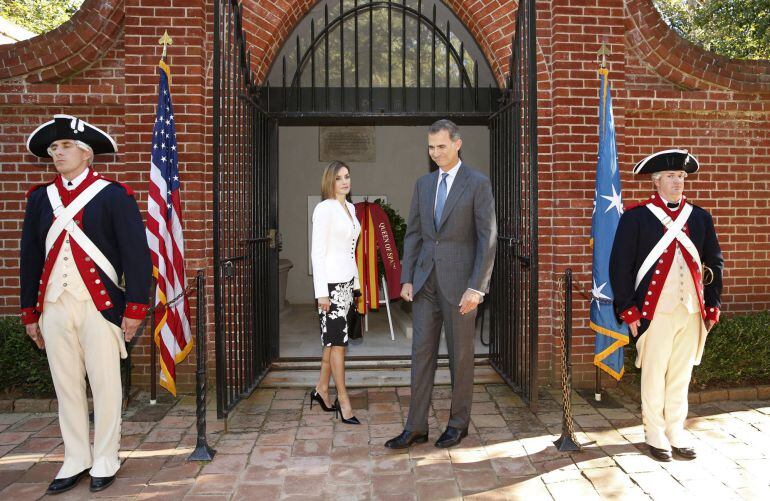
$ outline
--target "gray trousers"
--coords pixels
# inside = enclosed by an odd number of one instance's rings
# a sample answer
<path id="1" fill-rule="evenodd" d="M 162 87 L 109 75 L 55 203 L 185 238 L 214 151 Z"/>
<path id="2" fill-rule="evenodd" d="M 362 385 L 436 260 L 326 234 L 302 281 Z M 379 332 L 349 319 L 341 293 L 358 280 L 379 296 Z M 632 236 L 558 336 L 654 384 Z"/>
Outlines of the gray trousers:
<path id="1" fill-rule="evenodd" d="M 459 310 L 459 305 L 451 304 L 440 291 L 434 270 L 413 300 L 413 329 L 411 375 L 411 398 L 408 418 L 405 429 L 412 432 L 423 433 L 428 432 L 428 418 L 439 349 L 442 323 L 444 327 L 448 350 L 452 388 L 452 402 L 448 426 L 465 430 L 469 425 L 473 393 L 475 320 L 477 309 L 462 316 Z"/>

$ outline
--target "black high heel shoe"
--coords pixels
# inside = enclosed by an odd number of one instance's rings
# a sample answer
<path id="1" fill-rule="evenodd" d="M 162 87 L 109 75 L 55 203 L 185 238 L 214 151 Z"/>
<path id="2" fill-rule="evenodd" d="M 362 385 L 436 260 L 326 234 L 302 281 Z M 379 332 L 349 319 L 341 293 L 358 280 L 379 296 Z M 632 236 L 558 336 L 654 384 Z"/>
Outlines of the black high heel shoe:
<path id="1" fill-rule="evenodd" d="M 347 424 L 360 425 L 360 422 L 354 415 L 349 418 L 345 418 L 342 414 L 341 407 L 337 398 L 335 400 L 333 407 L 335 411 L 337 417 L 340 418 L 343 423 Z"/>
<path id="2" fill-rule="evenodd" d="M 335 406 L 328 407 L 320 394 L 315 389 L 311 391 L 310 398 L 310 410 L 312 407 L 313 401 L 316 401 L 321 407 L 323 411 L 328 412 L 332 412 L 336 411 Z"/>

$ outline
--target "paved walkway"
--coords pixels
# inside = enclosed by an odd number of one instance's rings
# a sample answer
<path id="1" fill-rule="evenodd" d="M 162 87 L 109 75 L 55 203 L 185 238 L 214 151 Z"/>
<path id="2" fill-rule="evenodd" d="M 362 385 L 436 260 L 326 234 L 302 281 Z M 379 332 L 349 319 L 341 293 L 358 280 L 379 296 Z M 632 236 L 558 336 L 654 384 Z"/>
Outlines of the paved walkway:
<path id="1" fill-rule="evenodd" d="M 288 389 L 260 389 L 238 407 L 225 432 L 221 421 L 209 420 L 209 441 L 218 451 L 210 464 L 185 462 L 195 442 L 194 410 L 192 399 L 154 406 L 134 406 L 125 414 L 121 455 L 125 460 L 115 484 L 98 496 L 128 499 L 210 500 L 333 499 L 551 499 L 564 500 L 587 499 L 770 499 L 770 401 L 730 402 L 693 406 L 688 426 L 700 457 L 692 462 L 658 463 L 645 455 L 638 405 L 613 393 L 617 406 L 596 409 L 576 394 L 573 400 L 577 437 L 585 447 L 583 453 L 559 453 L 551 443 L 561 432 L 559 392 L 544 392 L 537 415 L 530 413 L 518 397 L 502 384 L 476 385 L 470 436 L 456 449 L 438 450 L 430 442 L 401 453 L 381 447 L 385 439 L 400 433 L 409 396 L 407 387 L 355 390 L 354 406 L 363 426 L 343 425 L 315 406 L 309 411 L 307 391 Z M 0 499 L 17 501 L 41 498 L 63 455 L 55 413 L 41 414 L 0 414 Z M 448 387 L 436 387 L 430 436 L 437 438 L 448 413 Z M 58 496 L 58 501 L 89 498 L 86 479 L 71 492 Z"/>

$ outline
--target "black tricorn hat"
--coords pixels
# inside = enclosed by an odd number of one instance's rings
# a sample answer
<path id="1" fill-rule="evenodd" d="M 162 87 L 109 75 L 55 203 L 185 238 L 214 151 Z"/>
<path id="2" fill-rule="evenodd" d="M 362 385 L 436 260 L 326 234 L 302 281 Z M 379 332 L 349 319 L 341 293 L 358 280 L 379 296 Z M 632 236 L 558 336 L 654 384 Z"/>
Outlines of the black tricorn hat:
<path id="1" fill-rule="evenodd" d="M 111 136 L 98 128 L 71 115 L 57 114 L 54 119 L 43 124 L 30 134 L 27 143 L 28 150 L 34 155 L 45 158 L 50 158 L 48 148 L 54 141 L 68 139 L 80 141 L 90 146 L 94 154 L 117 153 L 117 144 Z"/>
<path id="2" fill-rule="evenodd" d="M 650 174 L 663 171 L 684 171 L 689 174 L 696 172 L 700 166 L 697 159 L 686 150 L 680 149 L 669 149 L 652 154 L 637 163 L 633 170 L 633 174 Z"/>

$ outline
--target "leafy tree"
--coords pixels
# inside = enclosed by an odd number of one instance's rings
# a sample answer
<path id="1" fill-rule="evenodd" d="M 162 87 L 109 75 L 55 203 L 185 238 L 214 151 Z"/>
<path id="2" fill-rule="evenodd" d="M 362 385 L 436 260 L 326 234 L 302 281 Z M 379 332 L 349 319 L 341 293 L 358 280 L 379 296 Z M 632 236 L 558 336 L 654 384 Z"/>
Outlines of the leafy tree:
<path id="1" fill-rule="evenodd" d="M 0 0 L 0 16 L 24 28 L 37 34 L 45 33 L 59 26 L 69 19 L 80 7 L 84 0 Z"/>
<path id="2" fill-rule="evenodd" d="M 740 59 L 770 59 L 770 0 L 653 0 L 666 22 L 684 38 L 708 50 L 728 57 Z"/>

